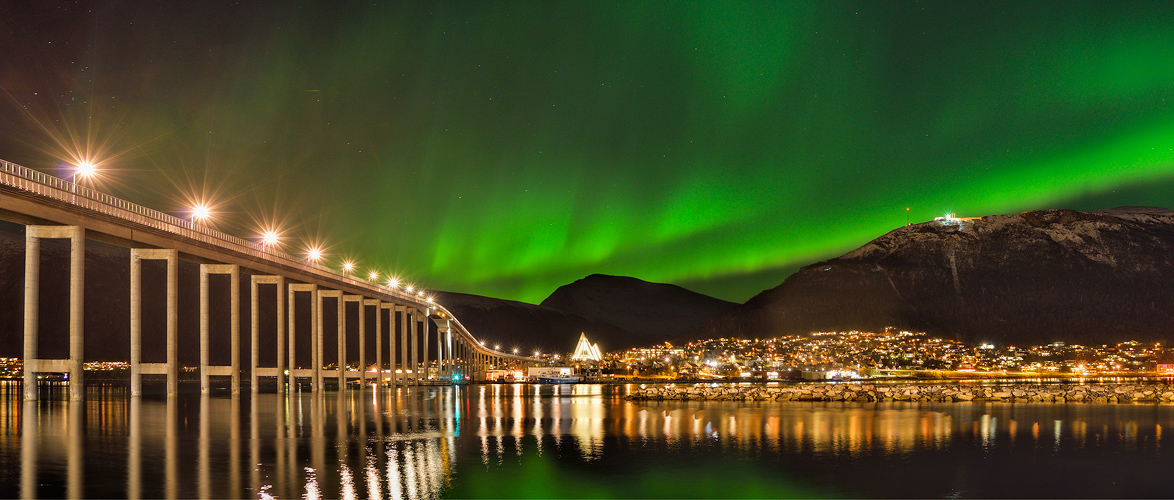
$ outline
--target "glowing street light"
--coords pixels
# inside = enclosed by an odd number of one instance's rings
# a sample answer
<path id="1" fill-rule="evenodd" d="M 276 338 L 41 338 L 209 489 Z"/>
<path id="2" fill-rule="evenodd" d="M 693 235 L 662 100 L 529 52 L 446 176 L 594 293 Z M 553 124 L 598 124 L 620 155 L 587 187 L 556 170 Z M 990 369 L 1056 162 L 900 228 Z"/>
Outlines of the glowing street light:
<path id="1" fill-rule="evenodd" d="M 310 247 L 307 252 L 307 260 L 311 262 L 317 263 L 323 257 L 321 249 L 317 247 Z"/>
<path id="2" fill-rule="evenodd" d="M 378 277 L 378 272 L 374 271 L 371 271 L 368 275 L 369 280 L 371 281 L 375 281 Z"/>
<path id="3" fill-rule="evenodd" d="M 496 350 L 500 350 L 501 346 L 499 345 L 495 345 L 494 348 Z"/>
<path id="4" fill-rule="evenodd" d="M 516 348 L 514 348 L 513 351 L 514 354 L 517 354 L 518 353 L 518 349 Z"/>
<path id="5" fill-rule="evenodd" d="M 96 165 L 88 161 L 83 161 L 76 165 L 71 179 L 73 198 L 73 203 L 76 203 L 76 199 L 77 185 L 79 176 L 83 180 L 96 174 Z"/>
<path id="6" fill-rule="evenodd" d="M 97 170 L 96 165 L 88 161 L 84 161 L 76 164 L 73 176 L 73 182 L 77 183 L 77 178 L 80 176 L 83 180 L 91 176 L 95 175 Z"/>
<path id="7" fill-rule="evenodd" d="M 355 264 L 351 261 L 344 261 L 343 266 L 342 264 L 342 269 L 344 273 L 349 274 L 354 270 L 355 266 Z"/>
<path id="8" fill-rule="evenodd" d="M 388 284 L 389 287 L 395 289 L 393 288 L 398 288 L 399 284 L 399 279 L 393 277 L 389 279 Z"/>
<path id="9" fill-rule="evenodd" d="M 407 293 L 411 293 L 413 290 L 414 289 L 412 285 L 407 285 L 405 289 L 405 290 Z"/>
<path id="10" fill-rule="evenodd" d="M 279 236 L 277 232 L 271 229 L 265 231 L 262 235 L 262 242 L 265 247 L 275 245 L 279 242 Z"/>
<path id="11" fill-rule="evenodd" d="M 203 223 L 212 216 L 211 208 L 205 203 L 201 202 L 195 204 L 190 208 L 191 218 L 193 223 Z"/>

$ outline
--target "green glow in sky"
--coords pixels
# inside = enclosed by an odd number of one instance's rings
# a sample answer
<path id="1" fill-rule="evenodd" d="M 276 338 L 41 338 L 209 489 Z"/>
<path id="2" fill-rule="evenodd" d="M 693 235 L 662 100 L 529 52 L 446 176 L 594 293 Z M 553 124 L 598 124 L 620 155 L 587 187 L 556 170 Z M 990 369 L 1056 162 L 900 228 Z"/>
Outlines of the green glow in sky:
<path id="1" fill-rule="evenodd" d="M 426 287 L 538 302 L 560 285 L 597 272 L 679 284 L 737 302 L 778 283 L 795 267 L 838 255 L 905 223 L 953 211 L 966 216 L 1060 207 L 1092 209 L 1123 205 L 1173 205 L 1174 157 L 1174 5 L 1165 3 L 1029 2 L 671 2 L 558 2 L 286 6 L 284 2 L 231 7 L 169 5 L 128 11 L 101 3 L 54 17 L 30 10 L 0 26 L 16 34 L 0 49 L 25 55 L 0 80 L 11 101 L 3 111 L 7 141 L 0 157 L 35 167 L 52 165 L 53 136 L 94 128 L 121 156 L 109 164 L 120 173 L 109 188 L 134 201 L 179 212 L 176 187 L 215 186 L 225 212 L 220 228 L 248 237 L 255 219 L 279 218 L 287 229 L 286 250 L 298 253 L 307 239 L 322 238 L 337 261 L 343 256 Z"/>

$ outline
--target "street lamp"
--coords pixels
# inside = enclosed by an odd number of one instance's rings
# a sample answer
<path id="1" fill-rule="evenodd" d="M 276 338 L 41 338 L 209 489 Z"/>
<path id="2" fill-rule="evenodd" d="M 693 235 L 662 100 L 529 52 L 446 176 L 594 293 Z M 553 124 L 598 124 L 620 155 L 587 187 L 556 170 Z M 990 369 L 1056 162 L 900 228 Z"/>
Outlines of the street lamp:
<path id="1" fill-rule="evenodd" d="M 90 162 L 86 161 L 76 165 L 73 176 L 73 182 L 76 183 L 79 176 L 83 179 L 90 177 L 96 173 L 96 165 Z"/>
<path id="2" fill-rule="evenodd" d="M 355 264 L 351 261 L 344 261 L 343 266 L 342 264 L 342 269 L 344 273 L 349 274 L 354 270 L 355 266 Z"/>
<path id="3" fill-rule="evenodd" d="M 265 231 L 262 235 L 262 242 L 264 247 L 272 246 L 277 244 L 279 240 L 279 236 L 277 232 L 271 229 Z"/>
<path id="4" fill-rule="evenodd" d="M 378 277 L 378 272 L 374 271 L 371 271 L 368 276 L 370 282 L 371 281 L 375 281 Z"/>
<path id="5" fill-rule="evenodd" d="M 206 220 L 210 218 L 212 214 L 211 209 L 207 204 L 202 202 L 194 204 L 190 209 L 193 226 L 196 223 L 205 223 Z"/>
<path id="6" fill-rule="evenodd" d="M 389 279 L 388 286 L 391 288 L 398 288 L 399 284 L 399 280 L 398 279 L 393 277 Z"/>
<path id="7" fill-rule="evenodd" d="M 316 263 L 322 258 L 322 251 L 317 247 L 310 247 L 307 252 L 307 260 L 311 262 Z"/>
<path id="8" fill-rule="evenodd" d="M 73 198 L 73 203 L 76 203 L 76 199 L 77 185 L 79 176 L 83 180 L 96 174 L 96 165 L 88 161 L 84 161 L 77 164 L 72 175 L 71 179 Z"/>

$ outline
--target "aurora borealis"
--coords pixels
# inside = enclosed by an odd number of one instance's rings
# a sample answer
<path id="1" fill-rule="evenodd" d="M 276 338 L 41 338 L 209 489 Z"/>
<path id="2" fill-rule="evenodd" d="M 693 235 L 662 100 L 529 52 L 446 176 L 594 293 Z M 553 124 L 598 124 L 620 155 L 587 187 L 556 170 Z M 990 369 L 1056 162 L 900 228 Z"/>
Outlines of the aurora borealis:
<path id="1" fill-rule="evenodd" d="M 332 2 L 126 2 L 5 2 L 0 20 L 0 158 L 66 176 L 60 162 L 89 150 L 104 169 L 100 187 L 134 202 L 183 215 L 183 196 L 210 196 L 218 216 L 215 226 L 232 234 L 254 236 L 261 221 L 280 224 L 285 251 L 301 254 L 310 240 L 323 241 L 335 263 L 343 257 L 430 288 L 537 302 L 561 285 L 595 272 L 673 283 L 739 303 L 777 283 L 797 267 L 844 252 L 901 225 L 947 213 L 978 215 L 1047 208 L 1099 209 L 1120 205 L 1174 205 L 1174 4 L 1159 2 L 501 2 L 338 3 Z"/>

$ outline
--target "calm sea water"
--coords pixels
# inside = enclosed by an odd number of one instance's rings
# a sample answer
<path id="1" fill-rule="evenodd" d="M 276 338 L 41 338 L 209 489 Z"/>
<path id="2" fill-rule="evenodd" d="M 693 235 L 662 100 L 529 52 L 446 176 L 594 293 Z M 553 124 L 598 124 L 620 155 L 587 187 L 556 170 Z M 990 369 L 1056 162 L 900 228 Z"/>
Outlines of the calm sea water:
<path id="1" fill-rule="evenodd" d="M 90 387 L 85 403 L 64 402 L 64 391 L 49 391 L 44 402 L 21 402 L 18 385 L 1 385 L 0 497 L 20 497 L 437 498 L 1025 497 L 1173 497 L 1174 487 L 1168 472 L 1174 467 L 1174 406 L 1143 405 L 734 403 L 635 403 L 622 399 L 628 387 L 499 385 L 312 393 L 159 397 L 130 398 L 122 387 Z"/>

